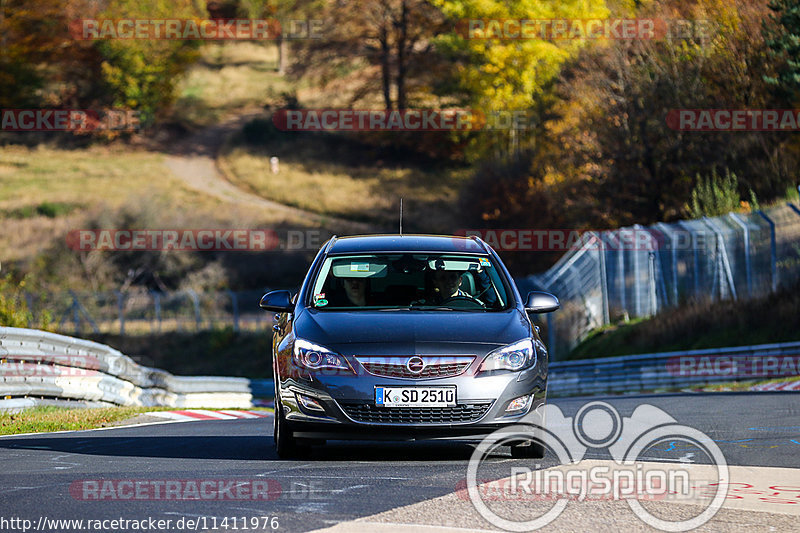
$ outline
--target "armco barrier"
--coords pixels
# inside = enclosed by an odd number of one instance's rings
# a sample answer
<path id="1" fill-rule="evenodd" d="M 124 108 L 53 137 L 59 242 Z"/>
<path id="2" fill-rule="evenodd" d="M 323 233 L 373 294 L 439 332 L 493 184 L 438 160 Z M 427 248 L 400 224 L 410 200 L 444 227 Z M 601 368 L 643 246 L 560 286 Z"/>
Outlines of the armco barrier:
<path id="1" fill-rule="evenodd" d="M 559 397 L 602 394 L 631 394 L 644 392 L 689 389 L 709 384 L 742 381 L 763 380 L 800 375 L 800 342 L 784 343 L 737 347 L 656 353 L 549 363 L 548 394 L 552 397 Z M 274 396 L 272 379 L 250 380 L 250 387 L 255 397 L 270 398 Z"/>
<path id="2" fill-rule="evenodd" d="M 0 327 L 0 397 L 7 399 L 22 398 L 45 398 L 97 402 L 120 405 L 229 408 L 248 408 L 252 406 L 252 393 L 247 379 L 227 377 L 193 377 L 175 376 L 163 370 L 140 366 L 129 357 L 106 345 L 52 333 L 29 329 Z"/>
<path id="3" fill-rule="evenodd" d="M 564 396 L 636 393 L 645 391 L 678 390 L 719 383 L 773 379 L 800 375 L 800 342 L 784 343 L 737 347 L 668 352 L 549 363 L 548 393 L 552 396 Z"/>

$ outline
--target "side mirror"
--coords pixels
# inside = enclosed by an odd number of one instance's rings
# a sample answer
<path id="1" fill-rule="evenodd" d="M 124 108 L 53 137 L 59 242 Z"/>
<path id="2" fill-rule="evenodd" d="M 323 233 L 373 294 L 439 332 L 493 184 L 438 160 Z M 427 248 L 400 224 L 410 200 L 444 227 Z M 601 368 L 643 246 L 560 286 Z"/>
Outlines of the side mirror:
<path id="1" fill-rule="evenodd" d="M 537 291 L 528 292 L 527 301 L 525 305 L 526 311 L 534 313 L 547 313 L 552 312 L 560 308 L 560 304 L 557 298 L 553 295 L 549 293 Z"/>
<path id="2" fill-rule="evenodd" d="M 279 312 L 290 312 L 294 307 L 290 292 L 285 290 L 277 290 L 265 294 L 261 299 L 259 304 L 261 308 L 270 311 Z"/>

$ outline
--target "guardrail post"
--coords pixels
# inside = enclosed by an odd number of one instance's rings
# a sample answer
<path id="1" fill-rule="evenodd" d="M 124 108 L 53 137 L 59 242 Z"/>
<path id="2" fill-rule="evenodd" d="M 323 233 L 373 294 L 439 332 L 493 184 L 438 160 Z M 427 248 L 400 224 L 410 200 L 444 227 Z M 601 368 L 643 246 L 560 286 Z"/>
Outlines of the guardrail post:
<path id="1" fill-rule="evenodd" d="M 115 291 L 117 295 L 117 303 L 118 311 L 120 326 L 120 335 L 123 336 L 125 335 L 125 328 L 124 305 L 124 294 L 120 291 Z"/>
<path id="2" fill-rule="evenodd" d="M 627 314 L 628 310 L 627 309 L 626 290 L 627 288 L 625 272 L 625 264 L 623 251 L 620 242 L 619 237 L 617 240 L 617 252 L 619 275 L 620 291 L 621 309 Z"/>
<path id="3" fill-rule="evenodd" d="M 771 270 L 772 292 L 776 292 L 778 283 L 777 262 L 777 249 L 776 238 L 775 223 L 761 210 L 756 212 L 769 224 L 770 230 L 770 246 Z"/>
<path id="4" fill-rule="evenodd" d="M 672 287 L 672 295 L 673 305 L 677 307 L 679 298 L 678 287 L 677 251 L 678 245 L 676 241 L 676 237 L 673 229 L 669 228 L 666 224 L 660 222 L 656 224 L 664 234 L 669 236 L 671 252 Z"/>
<path id="5" fill-rule="evenodd" d="M 639 256 L 638 250 L 634 249 L 633 251 L 634 269 L 634 303 L 635 315 L 640 318 L 642 314 L 641 311 L 640 278 Z M 638 225 L 634 225 L 634 229 L 638 229 Z"/>
<path id="6" fill-rule="evenodd" d="M 75 333 L 76 335 L 80 334 L 80 310 L 76 295 L 72 292 L 72 309 Z"/>
<path id="7" fill-rule="evenodd" d="M 151 295 L 154 301 L 154 305 L 155 317 L 157 325 L 157 330 L 160 334 L 162 328 L 161 307 L 161 296 L 159 292 L 155 291 L 151 291 Z"/>
<path id="8" fill-rule="evenodd" d="M 729 213 L 729 217 L 743 229 L 743 243 L 745 255 L 745 262 L 746 280 L 748 296 L 752 296 L 752 276 L 751 263 L 750 240 L 750 233 L 748 225 L 735 213 Z"/>
<path id="9" fill-rule="evenodd" d="M 553 316 L 551 312 L 546 315 L 546 319 L 548 330 L 548 349 L 551 360 L 555 359 L 556 355 L 556 343 L 555 326 Z"/>
<path id="10" fill-rule="evenodd" d="M 734 300 L 738 299 L 732 272 L 728 256 L 727 247 L 725 243 L 724 237 L 721 231 L 713 220 L 707 217 L 703 217 L 703 222 L 715 233 L 717 243 L 716 247 L 717 253 L 721 260 L 722 268 L 719 273 L 720 293 L 720 299 L 722 299 L 722 286 L 723 272 Z"/>
<path id="11" fill-rule="evenodd" d="M 684 221 L 679 221 L 678 224 L 679 224 L 688 231 L 691 237 L 691 243 L 693 255 L 693 287 L 694 295 L 698 296 L 700 292 L 699 271 L 699 245 L 696 233 L 687 225 L 682 222 Z"/>
<path id="12" fill-rule="evenodd" d="M 597 234 L 593 234 L 598 245 L 599 263 L 599 271 L 601 287 L 601 293 L 603 309 L 603 317 L 604 325 L 610 323 L 609 304 L 606 265 L 604 241 Z"/>
<path id="13" fill-rule="evenodd" d="M 201 316 L 199 302 L 199 298 L 195 291 L 190 288 L 187 292 L 192 300 L 195 314 L 196 328 L 199 331 L 201 328 Z"/>
<path id="14" fill-rule="evenodd" d="M 27 305 L 29 311 L 28 328 L 33 328 L 34 314 L 34 304 L 32 295 L 27 291 L 25 291 L 25 297 Z"/>
<path id="15" fill-rule="evenodd" d="M 656 282 L 655 259 L 655 253 L 651 251 L 648 254 L 649 285 L 649 291 L 651 303 L 650 307 L 650 311 L 653 316 L 657 314 L 657 295 Z"/>
<path id="16" fill-rule="evenodd" d="M 232 305 L 233 321 L 233 330 L 238 333 L 239 329 L 239 317 L 238 298 L 236 294 L 232 290 L 225 291 L 230 295 Z"/>

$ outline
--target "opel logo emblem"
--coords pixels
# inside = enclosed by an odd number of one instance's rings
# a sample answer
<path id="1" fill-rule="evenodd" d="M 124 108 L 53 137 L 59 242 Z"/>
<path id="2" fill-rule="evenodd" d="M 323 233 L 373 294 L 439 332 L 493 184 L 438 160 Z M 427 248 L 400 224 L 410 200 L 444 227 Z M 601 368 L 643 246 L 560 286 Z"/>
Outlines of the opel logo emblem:
<path id="1" fill-rule="evenodd" d="M 416 356 L 409 358 L 406 364 L 408 371 L 414 374 L 418 374 L 421 373 L 425 366 L 425 364 L 421 357 Z"/>

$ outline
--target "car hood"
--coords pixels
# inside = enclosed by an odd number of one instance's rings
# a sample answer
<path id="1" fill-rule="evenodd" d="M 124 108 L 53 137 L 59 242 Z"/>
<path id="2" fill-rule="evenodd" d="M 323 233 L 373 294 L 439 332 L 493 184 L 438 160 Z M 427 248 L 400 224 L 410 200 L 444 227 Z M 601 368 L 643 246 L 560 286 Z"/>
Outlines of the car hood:
<path id="1" fill-rule="evenodd" d="M 295 335 L 334 349 L 347 346 L 351 353 L 360 351 L 355 345 L 369 345 L 368 350 L 373 353 L 384 351 L 373 345 L 378 344 L 384 345 L 387 353 L 410 350 L 418 352 L 420 348 L 429 347 L 435 351 L 437 346 L 456 344 L 485 345 L 502 346 L 530 335 L 530 326 L 526 317 L 517 308 L 508 311 L 484 313 L 478 312 L 410 311 L 403 310 L 381 311 L 326 311 L 308 310 L 297 317 L 295 324 Z"/>

